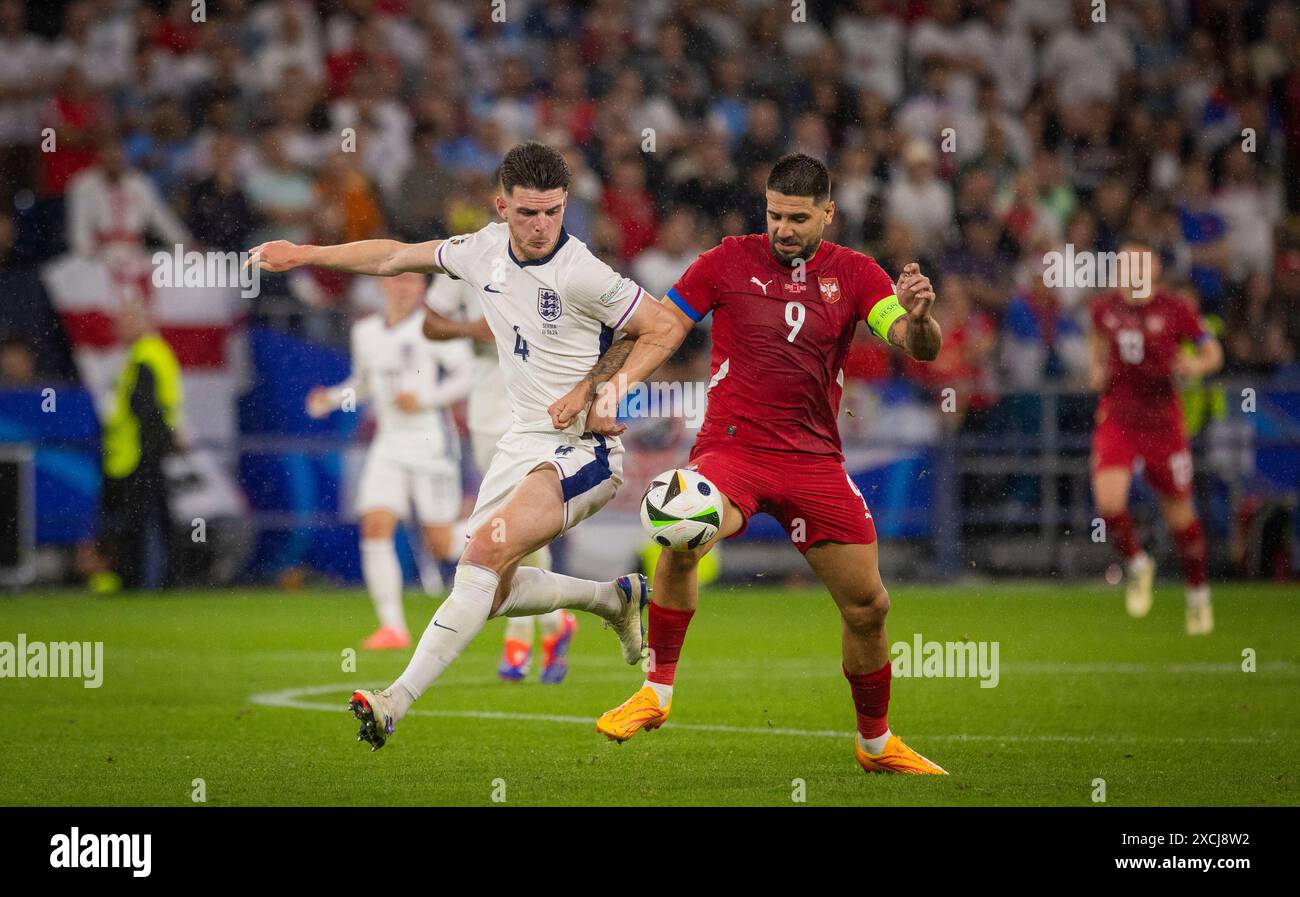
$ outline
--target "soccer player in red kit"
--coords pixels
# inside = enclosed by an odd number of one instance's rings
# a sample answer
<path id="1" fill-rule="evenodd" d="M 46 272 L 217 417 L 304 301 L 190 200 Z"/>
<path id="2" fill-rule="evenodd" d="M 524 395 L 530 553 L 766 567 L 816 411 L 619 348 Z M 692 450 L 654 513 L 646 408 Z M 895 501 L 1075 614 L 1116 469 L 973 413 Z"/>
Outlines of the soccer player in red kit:
<path id="1" fill-rule="evenodd" d="M 1142 460 L 1144 477 L 1159 496 L 1164 517 L 1180 554 L 1186 585 L 1186 632 L 1191 635 L 1210 633 L 1213 623 L 1206 572 L 1206 539 L 1192 501 L 1192 463 L 1176 378 L 1196 378 L 1216 372 L 1224 361 L 1218 341 L 1203 328 L 1199 317 L 1188 301 L 1159 287 L 1159 262 L 1148 247 L 1130 243 L 1120 250 L 1129 259 L 1128 272 L 1149 271 L 1145 282 L 1099 296 L 1092 305 L 1090 377 L 1092 387 L 1101 393 L 1092 444 L 1091 470 L 1094 499 L 1106 526 L 1107 539 L 1123 554 L 1127 568 L 1126 606 L 1131 617 L 1145 617 L 1153 602 L 1154 561 L 1137 544 L 1127 506 L 1135 462 Z"/>
<path id="2" fill-rule="evenodd" d="M 914 263 L 905 268 L 897 286 L 872 258 L 821 238 L 835 211 L 827 167 L 809 156 L 793 153 L 776 162 L 766 185 L 768 233 L 728 238 L 694 262 L 663 301 L 680 319 L 683 330 L 713 312 L 711 374 L 706 418 L 690 455 L 690 465 L 724 493 L 724 518 L 716 538 L 693 550 L 661 552 L 649 616 L 650 667 L 646 683 L 627 702 L 599 717 L 597 729 L 611 739 L 624 742 L 641 729 L 657 728 L 669 717 L 677 662 L 696 604 L 696 565 L 718 540 L 742 533 L 753 513 L 769 512 L 782 524 L 839 607 L 842 617 L 843 668 L 857 713 L 856 758 L 868 771 L 946 774 L 891 733 L 887 723 L 891 670 L 885 627 L 889 598 L 878 571 L 876 531 L 869 508 L 844 468 L 836 419 L 842 392 L 842 367 L 860 320 L 880 337 L 920 360 L 932 360 L 940 351 L 941 333 L 930 312 L 935 292 Z"/>

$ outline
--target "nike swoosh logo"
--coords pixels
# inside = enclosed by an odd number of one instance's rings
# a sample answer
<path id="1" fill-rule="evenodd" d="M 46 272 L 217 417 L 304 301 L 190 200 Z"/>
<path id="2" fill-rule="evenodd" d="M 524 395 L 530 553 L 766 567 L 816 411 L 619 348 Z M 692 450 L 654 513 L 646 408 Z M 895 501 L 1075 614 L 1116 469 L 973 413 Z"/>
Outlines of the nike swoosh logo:
<path id="1" fill-rule="evenodd" d="M 435 627 L 442 628 L 453 632 L 457 632 L 459 631 L 449 627 L 447 627 L 441 624 L 435 619 L 432 622 Z"/>
<path id="2" fill-rule="evenodd" d="M 493 289 L 490 285 L 486 285 L 482 288 L 487 292 L 500 294 L 502 292 L 499 290 Z"/>

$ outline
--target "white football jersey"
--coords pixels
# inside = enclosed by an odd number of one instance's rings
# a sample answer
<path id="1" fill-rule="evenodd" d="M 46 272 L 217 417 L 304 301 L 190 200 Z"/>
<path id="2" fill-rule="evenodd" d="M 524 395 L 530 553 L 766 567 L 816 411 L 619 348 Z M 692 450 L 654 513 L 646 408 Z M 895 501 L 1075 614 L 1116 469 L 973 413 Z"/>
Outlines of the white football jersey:
<path id="1" fill-rule="evenodd" d="M 645 291 L 593 255 L 584 243 L 562 231 L 554 251 L 540 259 L 519 261 L 509 245 L 508 225 L 499 221 L 472 233 L 445 240 L 438 247 L 437 264 L 452 277 L 465 281 L 478 290 L 485 317 L 495 337 L 512 411 L 512 429 L 518 432 L 543 432 L 555 434 L 547 408 L 577 384 L 614 340 L 620 327 L 631 317 Z M 585 429 L 585 412 L 563 432 L 579 436 Z"/>
<path id="2" fill-rule="evenodd" d="M 419 309 L 391 328 L 382 315 L 371 315 L 354 324 L 351 332 L 352 376 L 333 391 L 336 402 L 342 400 L 344 388 L 354 388 L 357 403 L 370 402 L 379 425 L 371 448 L 390 454 L 396 462 L 415 466 L 459 458 L 459 440 L 448 407 L 467 396 L 474 376 L 472 349 L 468 340 L 430 341 L 422 334 L 423 312 Z M 394 402 L 399 393 L 411 393 L 417 398 L 420 409 L 414 412 L 403 411 Z"/>
<path id="3" fill-rule="evenodd" d="M 467 423 L 470 430 L 491 436 L 494 441 L 504 434 L 512 422 L 511 407 L 495 344 L 474 340 L 474 381 L 468 398 Z M 484 316 L 479 289 L 462 280 L 435 273 L 426 296 L 426 305 L 436 312 L 456 321 L 467 323 L 481 320 Z"/>

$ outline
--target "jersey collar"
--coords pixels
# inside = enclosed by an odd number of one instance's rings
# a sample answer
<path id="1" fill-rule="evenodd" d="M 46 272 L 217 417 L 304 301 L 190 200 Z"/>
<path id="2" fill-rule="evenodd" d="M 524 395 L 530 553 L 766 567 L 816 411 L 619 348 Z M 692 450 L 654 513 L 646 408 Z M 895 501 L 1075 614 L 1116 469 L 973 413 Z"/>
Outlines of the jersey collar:
<path id="1" fill-rule="evenodd" d="M 507 235 L 507 249 L 510 258 L 519 268 L 542 265 L 551 261 L 565 244 L 569 238 L 566 230 L 562 227 L 555 247 L 546 255 L 538 259 L 522 260 L 518 259 L 513 252 L 513 248 Z"/>

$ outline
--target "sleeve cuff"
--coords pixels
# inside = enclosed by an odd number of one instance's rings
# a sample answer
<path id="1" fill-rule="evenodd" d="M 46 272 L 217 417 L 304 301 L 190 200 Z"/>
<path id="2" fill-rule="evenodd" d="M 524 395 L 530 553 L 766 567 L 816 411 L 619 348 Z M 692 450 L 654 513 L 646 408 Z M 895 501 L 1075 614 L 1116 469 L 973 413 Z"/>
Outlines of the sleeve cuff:
<path id="1" fill-rule="evenodd" d="M 635 310 L 642 298 L 644 292 L 638 285 L 637 293 L 634 298 L 618 321 L 614 326 L 614 330 L 618 331 Z"/>
<path id="2" fill-rule="evenodd" d="M 446 244 L 446 240 L 442 240 L 439 244 L 436 254 L 436 260 L 439 268 L 449 277 L 454 280 L 460 280 L 460 277 L 447 268 L 443 260 L 443 251 Z"/>
<path id="3" fill-rule="evenodd" d="M 703 314 L 692 307 L 677 291 L 675 287 L 668 289 L 667 296 L 688 318 L 697 323 L 703 318 Z"/>

